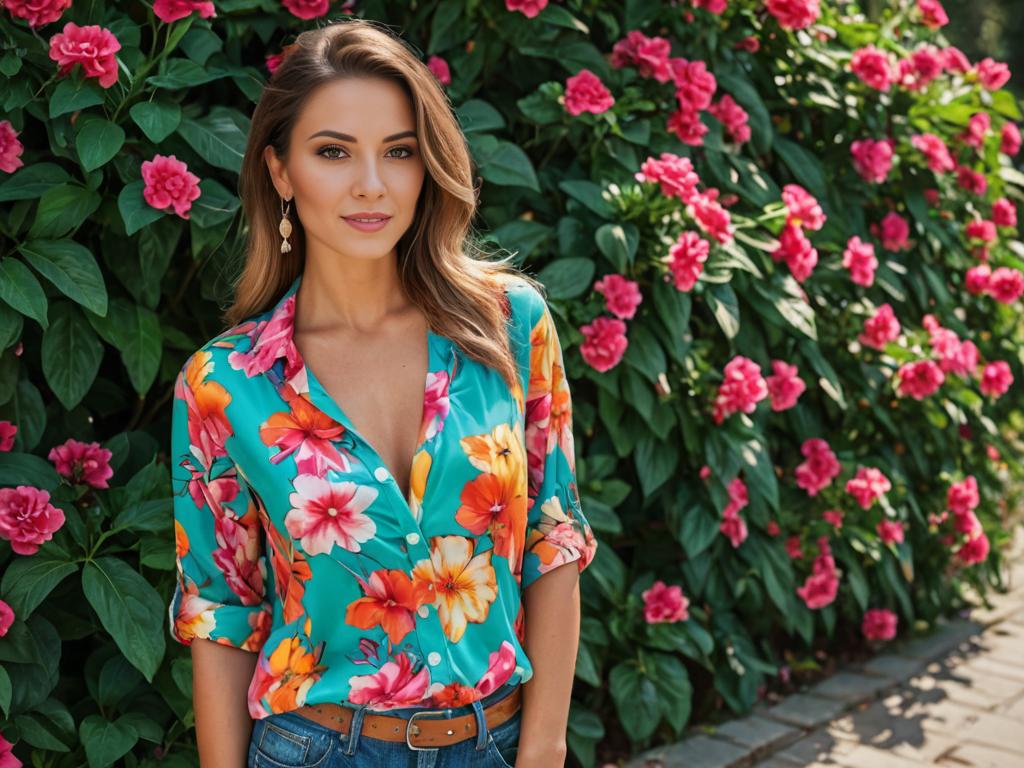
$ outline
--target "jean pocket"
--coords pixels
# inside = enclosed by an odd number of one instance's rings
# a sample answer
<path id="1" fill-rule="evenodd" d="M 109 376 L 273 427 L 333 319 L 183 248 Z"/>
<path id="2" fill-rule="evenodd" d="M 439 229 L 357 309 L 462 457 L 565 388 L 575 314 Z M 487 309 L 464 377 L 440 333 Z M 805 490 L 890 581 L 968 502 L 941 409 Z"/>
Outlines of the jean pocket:
<path id="1" fill-rule="evenodd" d="M 521 708 L 510 718 L 500 725 L 489 730 L 488 737 L 488 750 L 502 768 L 514 768 L 518 750 L 520 733 L 521 713 Z"/>
<path id="2" fill-rule="evenodd" d="M 315 768 L 325 763 L 334 745 L 334 740 L 319 734 L 312 734 L 305 732 L 302 726 L 295 725 L 290 721 L 273 716 L 263 721 L 260 733 L 254 735 L 255 750 L 253 764 L 253 768 Z"/>

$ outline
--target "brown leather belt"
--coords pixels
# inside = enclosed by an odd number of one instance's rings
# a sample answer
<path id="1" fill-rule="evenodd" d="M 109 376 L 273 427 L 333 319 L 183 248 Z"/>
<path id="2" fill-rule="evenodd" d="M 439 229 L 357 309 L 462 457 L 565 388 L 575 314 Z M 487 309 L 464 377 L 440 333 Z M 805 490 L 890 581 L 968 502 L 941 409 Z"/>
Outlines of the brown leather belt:
<path id="1" fill-rule="evenodd" d="M 367 711 L 364 716 L 361 735 L 387 741 L 404 742 L 412 749 L 426 749 L 447 746 L 477 735 L 476 718 L 474 713 L 448 718 L 443 717 L 444 709 L 425 710 L 413 713 L 409 718 L 376 714 Z M 293 712 L 332 730 L 348 734 L 355 710 L 351 707 L 329 703 L 302 706 Z M 513 692 L 483 710 L 488 730 L 498 727 L 520 710 L 522 696 L 521 685 L 517 685 Z"/>

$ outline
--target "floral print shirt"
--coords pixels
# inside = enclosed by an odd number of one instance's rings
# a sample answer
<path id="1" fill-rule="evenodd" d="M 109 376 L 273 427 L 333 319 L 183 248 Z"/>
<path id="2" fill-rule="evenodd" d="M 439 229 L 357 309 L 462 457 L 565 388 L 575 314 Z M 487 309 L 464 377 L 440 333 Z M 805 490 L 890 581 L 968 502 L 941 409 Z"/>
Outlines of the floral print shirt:
<path id="1" fill-rule="evenodd" d="M 521 644 L 525 636 L 522 591 L 544 573 L 574 560 L 581 572 L 593 559 L 598 545 L 582 510 L 576 483 L 570 396 L 553 319 L 542 295 L 519 279 L 505 286 L 507 326 L 521 376 L 512 390 L 495 370 L 466 357 L 453 342 L 428 330 L 429 367 L 425 382 L 422 419 L 407 499 L 374 448 L 359 433 L 300 358 L 292 337 L 298 277 L 274 307 L 215 337 L 189 357 L 175 383 L 171 447 L 178 584 L 169 607 L 171 637 L 188 646 L 196 636 L 259 654 L 246 699 L 253 719 L 327 701 L 376 710 L 456 707 L 480 699 L 507 682 L 526 682 L 533 670 Z"/>

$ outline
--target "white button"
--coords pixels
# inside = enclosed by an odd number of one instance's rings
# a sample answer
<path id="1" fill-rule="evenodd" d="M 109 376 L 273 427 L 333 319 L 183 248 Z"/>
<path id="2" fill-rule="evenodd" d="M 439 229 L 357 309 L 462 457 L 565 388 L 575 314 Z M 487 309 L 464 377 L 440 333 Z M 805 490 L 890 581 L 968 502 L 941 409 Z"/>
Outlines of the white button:
<path id="1" fill-rule="evenodd" d="M 431 652 L 428 656 L 428 663 L 432 666 L 436 666 L 441 662 L 441 657 L 439 653 L 435 652 Z"/>
<path id="2" fill-rule="evenodd" d="M 389 476 L 388 471 L 383 467 L 378 467 L 374 472 L 374 476 L 378 481 L 383 482 L 387 480 Z"/>
<path id="3" fill-rule="evenodd" d="M 420 617 L 425 618 L 429 615 L 429 608 L 425 605 L 421 605 L 417 610 Z"/>
<path id="4" fill-rule="evenodd" d="M 411 533 L 407 534 L 406 539 L 409 544 L 415 545 L 420 541 L 420 537 L 416 532 Z"/>

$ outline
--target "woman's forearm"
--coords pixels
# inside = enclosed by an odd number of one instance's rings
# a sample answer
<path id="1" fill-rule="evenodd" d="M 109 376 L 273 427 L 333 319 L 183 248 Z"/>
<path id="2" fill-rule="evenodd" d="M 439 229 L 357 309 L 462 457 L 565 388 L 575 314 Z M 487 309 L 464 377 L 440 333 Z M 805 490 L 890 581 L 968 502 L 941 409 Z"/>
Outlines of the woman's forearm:
<path id="1" fill-rule="evenodd" d="M 549 767 L 563 764 L 567 752 L 566 737 L 569 710 L 580 631 L 580 600 L 578 562 L 574 561 L 560 566 L 532 583 L 523 593 L 525 633 L 524 649 L 533 667 L 533 677 L 523 684 L 523 710 L 517 768 L 529 768 L 533 765 Z"/>
<path id="2" fill-rule="evenodd" d="M 193 699 L 200 768 L 245 768 L 253 723 L 247 707 L 247 691 L 255 669 L 257 654 L 197 637 L 190 646 L 193 663 Z"/>

